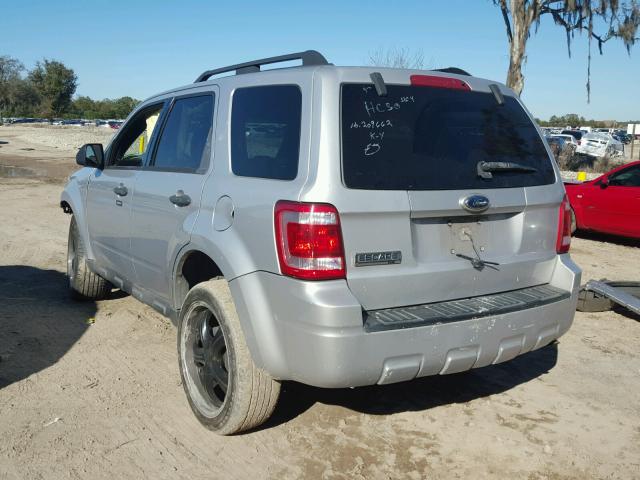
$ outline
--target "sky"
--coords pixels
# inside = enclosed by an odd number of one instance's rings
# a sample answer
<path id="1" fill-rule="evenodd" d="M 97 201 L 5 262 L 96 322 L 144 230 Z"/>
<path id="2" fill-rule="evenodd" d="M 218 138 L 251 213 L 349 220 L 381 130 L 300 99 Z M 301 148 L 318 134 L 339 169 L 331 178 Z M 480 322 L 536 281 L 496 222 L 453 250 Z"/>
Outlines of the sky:
<path id="1" fill-rule="evenodd" d="M 95 99 L 130 96 L 141 100 L 161 91 L 192 82 L 204 70 L 264 57 L 310 49 L 318 50 L 335 65 L 361 65 L 369 63 L 369 54 L 380 49 L 406 49 L 424 54 L 424 68 L 461 67 L 476 76 L 505 82 L 509 62 L 507 38 L 500 10 L 490 0 L 340 1 L 205 1 L 123 0 L 4 1 L 0 21 L 0 54 L 19 58 L 28 69 L 44 58 L 60 60 L 75 71 L 79 79 L 77 95 L 87 95 Z M 525 85 L 522 97 L 529 110 L 538 118 L 547 119 L 552 115 L 576 113 L 586 118 L 624 120 L 640 118 L 640 43 L 628 54 L 622 43 L 613 40 L 605 44 L 603 57 L 593 48 L 590 104 L 586 95 L 587 37 L 577 35 L 572 45 L 572 58 L 568 57 L 564 31 L 547 18 L 528 42 L 528 59 L 524 69 Z"/>

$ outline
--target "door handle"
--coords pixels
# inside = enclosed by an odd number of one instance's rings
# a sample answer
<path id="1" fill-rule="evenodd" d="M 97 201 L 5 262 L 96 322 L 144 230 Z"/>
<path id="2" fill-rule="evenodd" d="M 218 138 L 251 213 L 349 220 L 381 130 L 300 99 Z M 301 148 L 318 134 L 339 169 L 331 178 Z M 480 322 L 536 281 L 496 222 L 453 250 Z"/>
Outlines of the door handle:
<path id="1" fill-rule="evenodd" d="M 122 183 L 118 186 L 113 188 L 113 192 L 120 196 L 126 196 L 128 192 L 128 190 Z"/>
<path id="2" fill-rule="evenodd" d="M 178 190 L 175 194 L 169 197 L 170 202 L 180 207 L 184 207 L 190 205 L 191 201 L 191 198 L 181 190 Z"/>

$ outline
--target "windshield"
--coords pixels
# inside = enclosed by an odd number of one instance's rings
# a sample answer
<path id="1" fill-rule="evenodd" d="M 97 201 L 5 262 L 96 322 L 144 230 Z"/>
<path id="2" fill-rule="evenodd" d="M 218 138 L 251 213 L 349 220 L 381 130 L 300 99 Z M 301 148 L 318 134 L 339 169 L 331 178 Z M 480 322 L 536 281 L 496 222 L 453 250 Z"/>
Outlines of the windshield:
<path id="1" fill-rule="evenodd" d="M 387 85 L 387 96 L 378 96 L 372 84 L 342 84 L 342 153 L 343 181 L 348 188 L 394 190 L 437 190 L 521 187 L 554 183 L 555 179 L 553 168 L 542 140 L 533 124 L 521 106 L 513 97 L 505 96 L 503 105 L 499 105 L 493 94 L 450 89 L 411 86 Z M 490 178 L 480 178 L 477 168 L 479 162 L 515 162 L 522 166 L 531 167 L 536 171 L 503 171 L 494 173 Z"/>

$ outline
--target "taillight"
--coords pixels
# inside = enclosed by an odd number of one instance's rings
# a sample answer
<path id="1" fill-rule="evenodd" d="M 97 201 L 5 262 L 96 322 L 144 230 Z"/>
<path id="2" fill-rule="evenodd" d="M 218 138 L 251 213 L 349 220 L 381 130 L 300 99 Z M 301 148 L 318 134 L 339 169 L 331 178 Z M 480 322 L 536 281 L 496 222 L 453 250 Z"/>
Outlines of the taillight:
<path id="1" fill-rule="evenodd" d="M 317 280 L 340 279 L 345 278 L 345 262 L 339 215 L 337 209 L 330 204 L 310 203 L 303 203 L 287 201 L 277 201 L 275 208 L 274 220 L 278 257 L 282 275 L 308 280 Z"/>
<path id="2" fill-rule="evenodd" d="M 422 86 L 463 90 L 471 90 L 470 86 L 465 82 L 461 80 L 449 77 L 445 77 L 425 75 L 410 75 L 410 82 L 412 86 Z"/>
<path id="3" fill-rule="evenodd" d="M 559 213 L 558 229 L 556 247 L 557 254 L 567 253 L 570 249 L 571 237 L 571 207 L 566 195 L 565 195 L 560 206 Z"/>

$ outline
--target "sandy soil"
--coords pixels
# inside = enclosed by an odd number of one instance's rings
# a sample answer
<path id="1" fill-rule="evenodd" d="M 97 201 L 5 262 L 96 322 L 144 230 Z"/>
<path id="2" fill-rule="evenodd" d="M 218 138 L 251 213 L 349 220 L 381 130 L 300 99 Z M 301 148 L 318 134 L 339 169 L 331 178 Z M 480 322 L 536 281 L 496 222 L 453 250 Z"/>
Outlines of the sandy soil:
<path id="1" fill-rule="evenodd" d="M 0 176 L 7 177 L 33 177 L 48 181 L 63 181 L 71 173 L 78 168 L 74 161 L 75 155 L 79 147 L 86 143 L 103 143 L 105 147 L 116 131 L 105 127 L 92 127 L 29 125 L 18 124 L 0 127 Z"/>
<path id="2" fill-rule="evenodd" d="M 0 471 L 0 479 L 133 478 L 275 478 L 369 479 L 468 478 L 522 478 L 531 479 L 640 478 L 640 319 L 622 311 L 576 315 L 574 326 L 559 342 L 505 364 L 449 376 L 427 378 L 403 384 L 347 390 L 325 390 L 287 383 L 273 419 L 258 431 L 230 438 L 219 437 L 202 428 L 193 416 L 184 397 L 177 366 L 175 331 L 167 320 L 130 297 L 117 295 L 102 302 L 76 303 L 67 297 L 65 275 L 66 238 L 69 219 L 57 206 L 62 180 L 73 168 L 71 152 L 32 144 L 25 156 L 7 153 L 8 145 L 21 143 L 0 127 L 0 139 L 11 142 L 0 147 L 0 163 L 35 169 L 46 168 L 52 176 L 0 178 Z M 575 238 L 572 257 L 585 269 L 584 278 L 639 279 L 640 244 L 601 237 Z"/>

